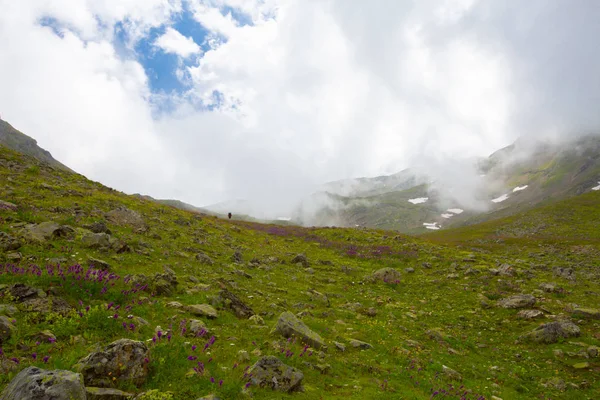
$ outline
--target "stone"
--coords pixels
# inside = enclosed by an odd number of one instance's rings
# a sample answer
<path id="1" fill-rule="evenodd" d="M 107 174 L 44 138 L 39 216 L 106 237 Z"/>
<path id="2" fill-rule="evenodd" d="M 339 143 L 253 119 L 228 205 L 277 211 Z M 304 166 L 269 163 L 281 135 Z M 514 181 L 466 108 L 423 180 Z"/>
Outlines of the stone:
<path id="1" fill-rule="evenodd" d="M 238 353 L 237 360 L 241 362 L 246 362 L 250 361 L 250 357 L 247 351 L 245 350 L 239 350 Z"/>
<path id="2" fill-rule="evenodd" d="M 565 320 L 561 320 L 543 324 L 533 331 L 523 336 L 522 339 L 528 340 L 537 343 L 544 343 L 548 344 L 555 343 L 561 338 L 580 337 L 580 328 L 572 322 Z"/>
<path id="3" fill-rule="evenodd" d="M 110 271 L 111 268 L 109 263 L 103 260 L 91 257 L 88 258 L 88 263 L 90 267 L 101 270 L 106 271 Z"/>
<path id="4" fill-rule="evenodd" d="M 152 281 L 151 286 L 156 294 L 161 295 L 172 295 L 176 290 L 178 285 L 178 281 L 174 271 L 169 268 L 165 266 L 164 269 L 164 273 L 156 273 Z"/>
<path id="5" fill-rule="evenodd" d="M 292 264 L 298 264 L 298 263 L 302 264 L 303 267 L 309 267 L 310 264 L 309 263 L 307 258 L 305 254 L 299 254 L 295 256 L 291 261 Z"/>
<path id="6" fill-rule="evenodd" d="M 94 233 L 100 233 L 111 234 L 111 232 L 108 227 L 104 221 L 98 221 L 84 227 Z"/>
<path id="7" fill-rule="evenodd" d="M 514 268 L 511 266 L 507 264 L 502 264 L 497 270 L 499 275 L 506 276 L 514 276 L 515 274 Z"/>
<path id="8" fill-rule="evenodd" d="M 451 380 L 459 381 L 463 380 L 461 374 L 454 370 L 444 365 L 442 365 L 442 371 L 445 376 Z"/>
<path id="9" fill-rule="evenodd" d="M 0 315 L 13 316 L 17 314 L 18 310 L 16 306 L 8 304 L 0 304 Z"/>
<path id="10" fill-rule="evenodd" d="M 55 342 L 56 340 L 56 336 L 49 330 L 44 330 L 32 336 L 38 341 L 44 343 Z"/>
<path id="11" fill-rule="evenodd" d="M 59 224 L 51 221 L 47 221 L 39 224 L 29 224 L 25 226 L 21 233 L 24 239 L 30 242 L 38 243 L 42 243 L 47 241 L 54 237 L 56 232 L 59 230 L 60 226 Z"/>
<path id="12" fill-rule="evenodd" d="M 571 268 L 556 267 L 552 269 L 555 276 L 564 278 L 568 280 L 575 280 L 576 276 L 575 271 Z"/>
<path id="13" fill-rule="evenodd" d="M 552 293 L 556 291 L 556 285 L 552 283 L 541 283 L 539 286 L 539 288 L 545 292 L 550 293 Z"/>
<path id="14" fill-rule="evenodd" d="M 13 252 L 10 252 L 6 253 L 6 257 L 7 261 L 13 263 L 17 263 L 22 260 L 22 255 L 21 253 L 12 251 Z"/>
<path id="15" fill-rule="evenodd" d="M 501 307 L 510 309 L 531 307 L 535 305 L 536 301 L 535 297 L 532 295 L 524 294 L 520 294 L 503 299 L 498 301 L 498 305 Z"/>
<path id="16" fill-rule="evenodd" d="M 110 388 L 90 387 L 86 387 L 85 390 L 86 390 L 87 400 L 126 400 L 133 399 L 135 395 L 131 393 L 126 392 L 116 389 Z"/>
<path id="17" fill-rule="evenodd" d="M 600 311 L 599 309 L 587 308 L 575 308 L 572 312 L 573 317 L 583 319 L 600 319 Z"/>
<path id="18" fill-rule="evenodd" d="M 182 303 L 176 301 L 172 301 L 167 303 L 166 302 L 166 307 L 170 308 L 179 309 L 183 309 L 184 307 Z"/>
<path id="19" fill-rule="evenodd" d="M 243 261 L 243 257 L 241 252 L 239 251 L 235 251 L 231 258 L 231 261 L 235 263 L 242 263 Z"/>
<path id="20" fill-rule="evenodd" d="M 517 315 L 518 318 L 525 319 L 534 319 L 539 318 L 544 316 L 543 312 L 539 310 L 521 310 Z"/>
<path id="21" fill-rule="evenodd" d="M 195 258 L 203 265 L 208 265 L 212 266 L 214 263 L 213 259 L 204 253 L 200 252 L 201 253 L 196 254 Z"/>
<path id="22" fill-rule="evenodd" d="M 204 322 L 200 320 L 192 319 L 189 322 L 189 326 L 188 333 L 193 336 L 203 336 L 203 335 L 208 333 L 208 329 Z"/>
<path id="23" fill-rule="evenodd" d="M 370 344 L 359 340 L 354 339 L 350 339 L 349 342 L 349 343 L 352 347 L 364 350 L 372 349 L 374 347 Z"/>
<path id="24" fill-rule="evenodd" d="M 1 200 L 0 201 L 0 210 L 4 209 L 5 210 L 16 211 L 18 208 L 18 206 L 13 203 Z"/>
<path id="25" fill-rule="evenodd" d="M 149 355 L 149 351 L 147 347 L 143 342 L 126 339 L 119 339 L 99 351 L 94 352 L 79 361 L 75 366 L 76 370 L 83 375 L 84 381 L 87 386 L 101 387 L 113 387 L 124 384 L 132 384 L 138 386 L 142 385 L 145 381 L 148 373 L 147 362 Z"/>
<path id="26" fill-rule="evenodd" d="M 34 299 L 41 297 L 46 297 L 46 294 L 40 289 L 29 286 L 21 283 L 17 283 L 10 286 L 7 291 L 8 291 L 9 298 L 16 302 L 22 302 L 27 300 Z"/>
<path id="27" fill-rule="evenodd" d="M 343 343 L 337 342 L 334 341 L 333 343 L 336 349 L 342 352 L 345 352 L 346 348 L 346 347 Z"/>
<path id="28" fill-rule="evenodd" d="M 44 314 L 51 313 L 49 312 L 57 313 L 61 315 L 67 315 L 73 308 L 67 301 L 59 297 L 49 297 L 45 298 L 35 298 L 21 303 L 19 307 L 21 311 L 28 312 L 36 312 Z"/>
<path id="29" fill-rule="evenodd" d="M 322 338 L 318 334 L 313 331 L 301 321 L 292 313 L 288 311 L 281 314 L 272 332 L 280 333 L 279 334 L 286 338 L 295 337 L 299 338 L 303 342 L 317 349 L 325 348 L 325 344 Z"/>
<path id="30" fill-rule="evenodd" d="M 86 400 L 86 394 L 81 374 L 63 370 L 45 370 L 35 367 L 28 367 L 20 372 L 8 385 L 0 395 L 0 399 L 5 400 Z"/>
<path id="31" fill-rule="evenodd" d="M 15 330 L 15 328 L 11 321 L 8 317 L 4 316 L 0 316 L 0 343 L 3 343 L 10 339 Z"/>
<path id="32" fill-rule="evenodd" d="M 415 269 L 411 267 L 407 268 L 405 268 L 405 272 L 408 273 L 414 273 L 415 271 Z"/>
<path id="33" fill-rule="evenodd" d="M 226 289 L 222 289 L 219 294 L 220 299 L 227 308 L 231 309 L 237 318 L 243 319 L 247 319 L 256 314 L 251 308 L 243 302 L 234 294 Z"/>
<path id="34" fill-rule="evenodd" d="M 21 246 L 22 248 L 22 243 L 16 238 L 4 232 L 0 232 L 0 251 L 4 251 L 5 252 L 18 250 Z"/>
<path id="35" fill-rule="evenodd" d="M 265 324 L 264 319 L 260 316 L 255 314 L 248 319 L 253 322 L 254 322 L 254 324 L 258 325 L 262 325 L 261 326 Z"/>
<path id="36" fill-rule="evenodd" d="M 199 316 L 203 316 L 209 318 L 217 318 L 218 316 L 217 310 L 211 306 L 207 304 L 198 304 L 196 305 L 190 305 L 184 306 L 184 310 L 194 315 Z"/>
<path id="37" fill-rule="evenodd" d="M 586 351 L 587 353 L 590 358 L 596 358 L 599 356 L 600 352 L 600 348 L 596 346 L 589 346 Z"/>
<path id="38" fill-rule="evenodd" d="M 91 233 L 83 236 L 81 240 L 82 240 L 82 244 L 86 247 L 94 249 L 102 249 L 109 248 L 111 244 L 111 236 L 106 233 Z"/>
<path id="39" fill-rule="evenodd" d="M 389 268 L 382 268 L 376 271 L 371 275 L 367 277 L 367 280 L 374 282 L 380 281 L 388 283 L 396 283 L 400 281 L 401 275 L 397 270 L 387 267 Z"/>
<path id="40" fill-rule="evenodd" d="M 247 371 L 252 385 L 263 388 L 267 387 L 277 391 L 288 393 L 303 391 L 302 382 L 304 377 L 302 372 L 293 367 L 287 365 L 277 358 L 273 356 L 267 356 L 260 359 Z"/>
<path id="41" fill-rule="evenodd" d="M 137 230 L 143 231 L 147 230 L 147 226 L 144 220 L 141 215 L 137 212 L 132 210 L 125 207 L 119 207 L 119 208 L 112 210 L 106 214 L 106 218 L 108 221 L 117 225 L 126 226 L 130 226 Z"/>

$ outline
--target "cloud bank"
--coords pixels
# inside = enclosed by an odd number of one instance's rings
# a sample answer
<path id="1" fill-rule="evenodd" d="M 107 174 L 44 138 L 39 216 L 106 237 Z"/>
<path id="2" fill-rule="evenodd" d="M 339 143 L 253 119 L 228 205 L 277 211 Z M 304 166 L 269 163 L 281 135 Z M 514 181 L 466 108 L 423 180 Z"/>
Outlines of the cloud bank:
<path id="1" fill-rule="evenodd" d="M 443 181 L 461 178 L 438 166 L 449 160 L 486 155 L 520 137 L 564 136 L 599 128 L 600 62 L 595 42 L 600 33 L 600 8 L 592 2 L 534 0 L 510 4 L 491 0 L 398 1 L 320 0 L 153 0 L 23 1 L 0 0 L 0 116 L 31 136 L 69 167 L 119 190 L 143 193 L 162 198 L 176 198 L 197 205 L 251 197 L 267 210 L 281 214 L 290 202 L 312 191 L 320 183 L 351 177 L 381 175 L 419 164 L 432 171 L 444 170 Z M 149 70 L 146 52 L 167 53 L 178 60 L 171 69 Z M 175 91 L 154 90 L 150 81 L 155 74 L 172 74 L 179 83 Z M 205 33 L 202 38 L 178 30 L 182 20 Z M 158 32 L 162 32 L 149 48 L 139 45 Z"/>

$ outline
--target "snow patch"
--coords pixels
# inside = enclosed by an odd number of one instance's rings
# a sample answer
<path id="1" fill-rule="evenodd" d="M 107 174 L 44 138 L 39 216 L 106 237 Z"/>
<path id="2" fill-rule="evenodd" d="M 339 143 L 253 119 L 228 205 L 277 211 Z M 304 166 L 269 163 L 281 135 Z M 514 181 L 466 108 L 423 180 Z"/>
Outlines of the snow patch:
<path id="1" fill-rule="evenodd" d="M 289 217 L 277 217 L 277 220 L 280 221 L 291 221 L 291 218 Z"/>
<path id="2" fill-rule="evenodd" d="M 595 187 L 592 188 L 592 190 L 596 191 L 600 191 L 600 180 L 599 183 L 598 181 L 599 185 Z"/>
<path id="3" fill-rule="evenodd" d="M 463 209 L 455 208 L 451 208 L 453 209 L 448 209 L 447 212 L 452 213 L 457 215 L 463 213 L 464 211 Z"/>
<path id="4" fill-rule="evenodd" d="M 528 188 L 528 185 L 526 185 L 519 187 L 519 186 L 514 188 L 513 191 L 513 193 L 524 190 Z"/>
<path id="5" fill-rule="evenodd" d="M 491 200 L 491 201 L 495 203 L 499 203 L 504 201 L 508 199 L 509 198 L 508 194 L 505 194 L 495 199 Z"/>
<path id="6" fill-rule="evenodd" d="M 456 214 L 450 213 L 444 213 L 440 215 L 443 216 L 441 217 L 448 219 L 454 216 Z"/>
<path id="7" fill-rule="evenodd" d="M 433 223 L 423 223 L 426 229 L 437 230 L 438 230 L 442 227 L 435 222 Z"/>
<path id="8" fill-rule="evenodd" d="M 419 204 L 427 202 L 429 198 L 427 197 L 423 197 L 421 198 L 409 199 L 408 201 L 413 204 Z"/>

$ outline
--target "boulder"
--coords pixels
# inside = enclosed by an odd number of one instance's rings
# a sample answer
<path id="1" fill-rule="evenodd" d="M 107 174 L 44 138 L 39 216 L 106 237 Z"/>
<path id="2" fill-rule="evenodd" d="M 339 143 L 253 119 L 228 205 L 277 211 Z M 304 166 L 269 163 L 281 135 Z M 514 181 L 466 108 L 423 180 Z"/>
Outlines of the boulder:
<path id="1" fill-rule="evenodd" d="M 0 232 L 0 251 L 8 252 L 9 251 L 13 251 L 19 249 L 22 245 L 22 243 L 16 238 L 4 232 Z"/>
<path id="2" fill-rule="evenodd" d="M 111 232 L 104 221 L 99 221 L 86 226 L 84 227 L 94 233 L 100 233 L 111 234 Z"/>
<path id="3" fill-rule="evenodd" d="M 58 297 L 48 297 L 46 298 L 35 298 L 24 302 L 19 305 L 20 310 L 26 312 L 35 312 L 45 314 L 53 312 L 62 315 L 67 315 L 73 308 L 67 301 L 62 298 Z"/>
<path id="4" fill-rule="evenodd" d="M 287 393 L 295 392 L 303 390 L 302 383 L 303 377 L 303 373 L 295 368 L 285 364 L 275 356 L 268 356 L 260 358 L 248 371 L 251 384 L 262 388 L 267 387 L 279 391 Z"/>
<path id="5" fill-rule="evenodd" d="M 450 379 L 451 380 L 460 381 L 463 379 L 462 378 L 461 374 L 454 370 L 444 365 L 442 365 L 442 371 L 446 377 Z"/>
<path id="6" fill-rule="evenodd" d="M 549 344 L 558 342 L 562 338 L 578 337 L 580 334 L 580 328 L 572 322 L 564 320 L 543 324 L 531 332 L 522 336 L 522 339 L 538 343 L 544 343 Z"/>
<path id="7" fill-rule="evenodd" d="M 291 261 L 291 263 L 294 264 L 300 263 L 304 267 L 308 267 L 309 265 L 308 259 L 307 258 L 305 254 L 297 254 Z"/>
<path id="8" fill-rule="evenodd" d="M 196 305 L 190 305 L 184 306 L 184 310 L 194 315 L 199 316 L 203 316 L 209 318 L 217 318 L 218 314 L 216 309 L 211 306 L 207 304 L 198 304 Z"/>
<path id="9" fill-rule="evenodd" d="M 131 393 L 124 392 L 120 390 L 111 388 L 87 387 L 84 389 L 86 390 L 87 400 L 126 400 L 133 399 L 135 395 Z"/>
<path id="10" fill-rule="evenodd" d="M 7 294 L 12 301 L 18 302 L 22 302 L 33 299 L 47 297 L 44 291 L 40 289 L 29 286 L 21 283 L 17 283 L 10 286 L 7 290 Z"/>
<path id="11" fill-rule="evenodd" d="M 11 321 L 8 317 L 4 316 L 0 316 L 0 344 L 6 342 L 12 335 L 15 330 L 15 328 Z"/>
<path id="12" fill-rule="evenodd" d="M 104 233 L 90 233 L 82 236 L 82 244 L 88 248 L 97 249 L 102 249 L 110 247 L 110 243 L 111 235 Z"/>
<path id="13" fill-rule="evenodd" d="M 561 277 L 568 280 L 575 280 L 576 276 L 575 272 L 572 268 L 556 267 L 553 270 L 554 275 L 558 277 Z"/>
<path id="14" fill-rule="evenodd" d="M 299 338 L 303 342 L 317 349 L 319 349 L 325 346 L 323 339 L 318 334 L 313 331 L 295 316 L 292 312 L 286 311 L 281 314 L 272 332 L 280 333 L 279 334 L 286 338 L 295 337 Z"/>
<path id="15" fill-rule="evenodd" d="M 200 320 L 194 319 L 189 320 L 189 325 L 188 334 L 194 336 L 200 336 L 208 333 L 208 329 L 204 322 Z"/>
<path id="16" fill-rule="evenodd" d="M 104 349 L 92 353 L 78 362 L 74 368 L 83 375 L 84 381 L 87 386 L 102 387 L 114 387 L 121 384 L 132 384 L 137 386 L 142 385 L 145 381 L 148 373 L 147 364 L 147 359 L 149 355 L 149 351 L 147 347 L 143 342 L 126 339 L 120 339 L 105 347 Z"/>
<path id="17" fill-rule="evenodd" d="M 42 243 L 56 237 L 64 237 L 71 236 L 74 232 L 73 228 L 66 226 L 61 226 L 57 223 L 51 221 L 47 221 L 39 224 L 29 224 L 25 226 L 21 233 L 22 236 L 28 241 L 36 243 Z"/>
<path id="18" fill-rule="evenodd" d="M 141 215 L 137 212 L 132 210 L 125 207 L 120 207 L 111 211 L 106 214 L 106 218 L 108 221 L 117 225 L 126 226 L 130 226 L 135 229 L 142 230 L 147 230 L 147 226 L 144 220 Z"/>
<path id="19" fill-rule="evenodd" d="M 533 295 L 525 294 L 520 294 L 503 299 L 498 301 L 498 306 L 509 309 L 524 308 L 531 307 L 535 305 L 536 301 L 535 297 Z"/>
<path id="20" fill-rule="evenodd" d="M 171 295 L 176 291 L 178 283 L 177 278 L 173 270 L 165 266 L 164 269 L 164 273 L 156 273 L 154 277 L 151 285 L 156 294 L 161 295 Z"/>
<path id="21" fill-rule="evenodd" d="M 370 344 L 359 340 L 354 339 L 350 339 L 349 342 L 349 343 L 352 347 L 364 350 L 372 349 L 374 347 Z"/>
<path id="22" fill-rule="evenodd" d="M 539 318 L 544 316 L 543 312 L 539 310 L 521 310 L 517 315 L 518 318 L 525 319 L 534 319 Z"/>
<path id="23" fill-rule="evenodd" d="M 395 283 L 399 281 L 401 277 L 400 272 L 392 268 L 383 268 L 376 271 L 371 275 L 367 277 L 367 280 L 374 282 L 382 281 L 388 283 Z"/>
<path id="24" fill-rule="evenodd" d="M 222 289 L 219 294 L 221 300 L 227 308 L 231 309 L 237 318 L 243 319 L 247 319 L 255 314 L 251 307 L 250 307 L 243 302 L 234 294 L 225 289 Z"/>
<path id="25" fill-rule="evenodd" d="M 573 317 L 583 319 L 600 319 L 600 311 L 599 309 L 587 308 L 575 308 L 572 313 Z"/>
<path id="26" fill-rule="evenodd" d="M 204 253 L 200 252 L 201 253 L 196 254 L 195 258 L 203 265 L 213 265 L 214 263 L 213 259 Z"/>
<path id="27" fill-rule="evenodd" d="M 235 263 L 242 263 L 243 261 L 243 257 L 241 252 L 239 251 L 235 251 L 231 258 L 231 261 Z"/>
<path id="28" fill-rule="evenodd" d="M 0 395 L 0 399 L 5 400 L 86 400 L 86 394 L 81 374 L 63 370 L 45 370 L 35 367 L 28 367 L 20 372 L 8 385 Z"/>
<path id="29" fill-rule="evenodd" d="M 110 271 L 111 268 L 109 263 L 103 260 L 94 258 L 93 257 L 89 257 L 88 259 L 88 263 L 90 267 L 106 271 Z"/>

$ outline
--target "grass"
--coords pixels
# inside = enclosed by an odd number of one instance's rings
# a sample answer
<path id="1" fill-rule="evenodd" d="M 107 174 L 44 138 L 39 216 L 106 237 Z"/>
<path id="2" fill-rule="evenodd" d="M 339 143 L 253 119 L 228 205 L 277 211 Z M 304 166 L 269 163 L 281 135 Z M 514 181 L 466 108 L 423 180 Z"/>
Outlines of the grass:
<path id="1" fill-rule="evenodd" d="M 494 301 L 520 292 L 535 294 L 538 308 L 551 315 L 568 315 L 573 304 L 596 308 L 600 291 L 596 261 L 600 238 L 593 224 L 598 220 L 597 193 L 581 196 L 510 218 L 454 230 L 441 231 L 416 238 L 382 230 L 343 228 L 307 228 L 226 220 L 185 211 L 114 191 L 79 175 L 46 167 L 35 160 L 0 147 L 0 199 L 19 205 L 18 211 L 0 210 L 0 231 L 17 236 L 19 224 L 53 220 L 77 229 L 73 238 L 56 238 L 41 244 L 28 243 L 19 249 L 24 259 L 14 267 L 0 252 L 0 284 L 25 283 L 35 287 L 54 290 L 76 308 L 69 316 L 22 314 L 14 316 L 17 332 L 2 347 L 0 389 L 27 365 L 68 370 L 96 347 L 123 338 L 142 340 L 150 346 L 149 377 L 141 388 L 125 385 L 119 388 L 137 393 L 154 389 L 175 399 L 190 399 L 213 393 L 222 398 L 369 399 L 490 398 L 494 395 L 504 399 L 593 399 L 600 390 L 598 359 L 586 359 L 580 351 L 600 342 L 597 321 L 580 321 L 581 337 L 546 346 L 517 342 L 517 338 L 542 322 L 517 319 L 517 311 L 493 307 Z M 188 337 L 181 329 L 193 315 L 166 306 L 171 300 L 187 304 L 213 303 L 223 284 L 264 318 L 266 327 L 235 317 L 227 308 L 220 308 L 218 319 L 204 320 L 209 332 L 201 337 Z M 274 355 L 304 373 L 304 392 L 293 394 L 278 393 L 246 385 L 245 369 L 264 355 Z M 108 222 L 113 236 L 128 244 L 132 251 L 120 254 L 83 247 L 84 226 L 103 219 L 106 212 L 122 205 L 140 213 L 148 227 L 144 232 Z M 302 321 L 324 338 L 329 348 L 322 353 L 314 349 L 303 353 L 304 344 L 269 333 L 283 311 L 303 314 Z M 133 285 L 126 275 L 161 273 L 166 265 L 178 274 L 178 290 L 168 297 Z M 109 282 L 86 279 L 88 256 L 108 261 L 115 275 Z M 398 284 L 368 283 L 364 278 L 381 267 L 393 267 L 403 274 Z M 573 282 L 553 275 L 553 266 L 574 267 L 579 278 Z M 48 328 L 58 337 L 55 343 L 39 343 L 30 336 Z M 518 273 L 515 277 L 494 276 L 493 269 L 503 264 L 511 264 Z M 540 292 L 539 284 L 552 281 L 564 290 L 557 293 Z M 374 345 L 369 351 L 351 348 L 349 339 L 358 339 Z M 443 373 L 443 365 L 460 372 L 463 381 L 453 381 Z M 567 385 L 565 391 L 543 385 L 553 378 L 563 379 Z M 300 252 L 308 256 L 309 269 L 290 262 Z M 203 265 L 193 257 L 202 251 L 214 260 L 214 265 Z M 46 267 L 53 260 L 68 272 L 51 275 Z M 153 342 L 157 325 L 172 335 Z M 576 370 L 571 365 L 584 361 L 591 363 L 588 369 Z M 149 325 L 134 324 L 128 315 L 143 318 Z M 346 352 L 336 350 L 333 341 L 346 343 Z M 242 253 L 243 263 L 231 261 L 235 252 Z M 563 350 L 564 358 L 555 358 L 553 350 Z M 240 359 L 239 351 L 246 351 L 250 359 Z M 329 364 L 324 374 L 315 366 Z M 481 307 L 484 296 L 492 308 Z M 192 370 L 202 361 L 202 372 Z M 202 351 L 214 335 L 214 344 Z M 194 276 L 199 283 L 192 283 L 187 277 Z M 328 297 L 324 302 L 314 291 Z M 373 307 L 375 314 L 364 312 Z"/>

